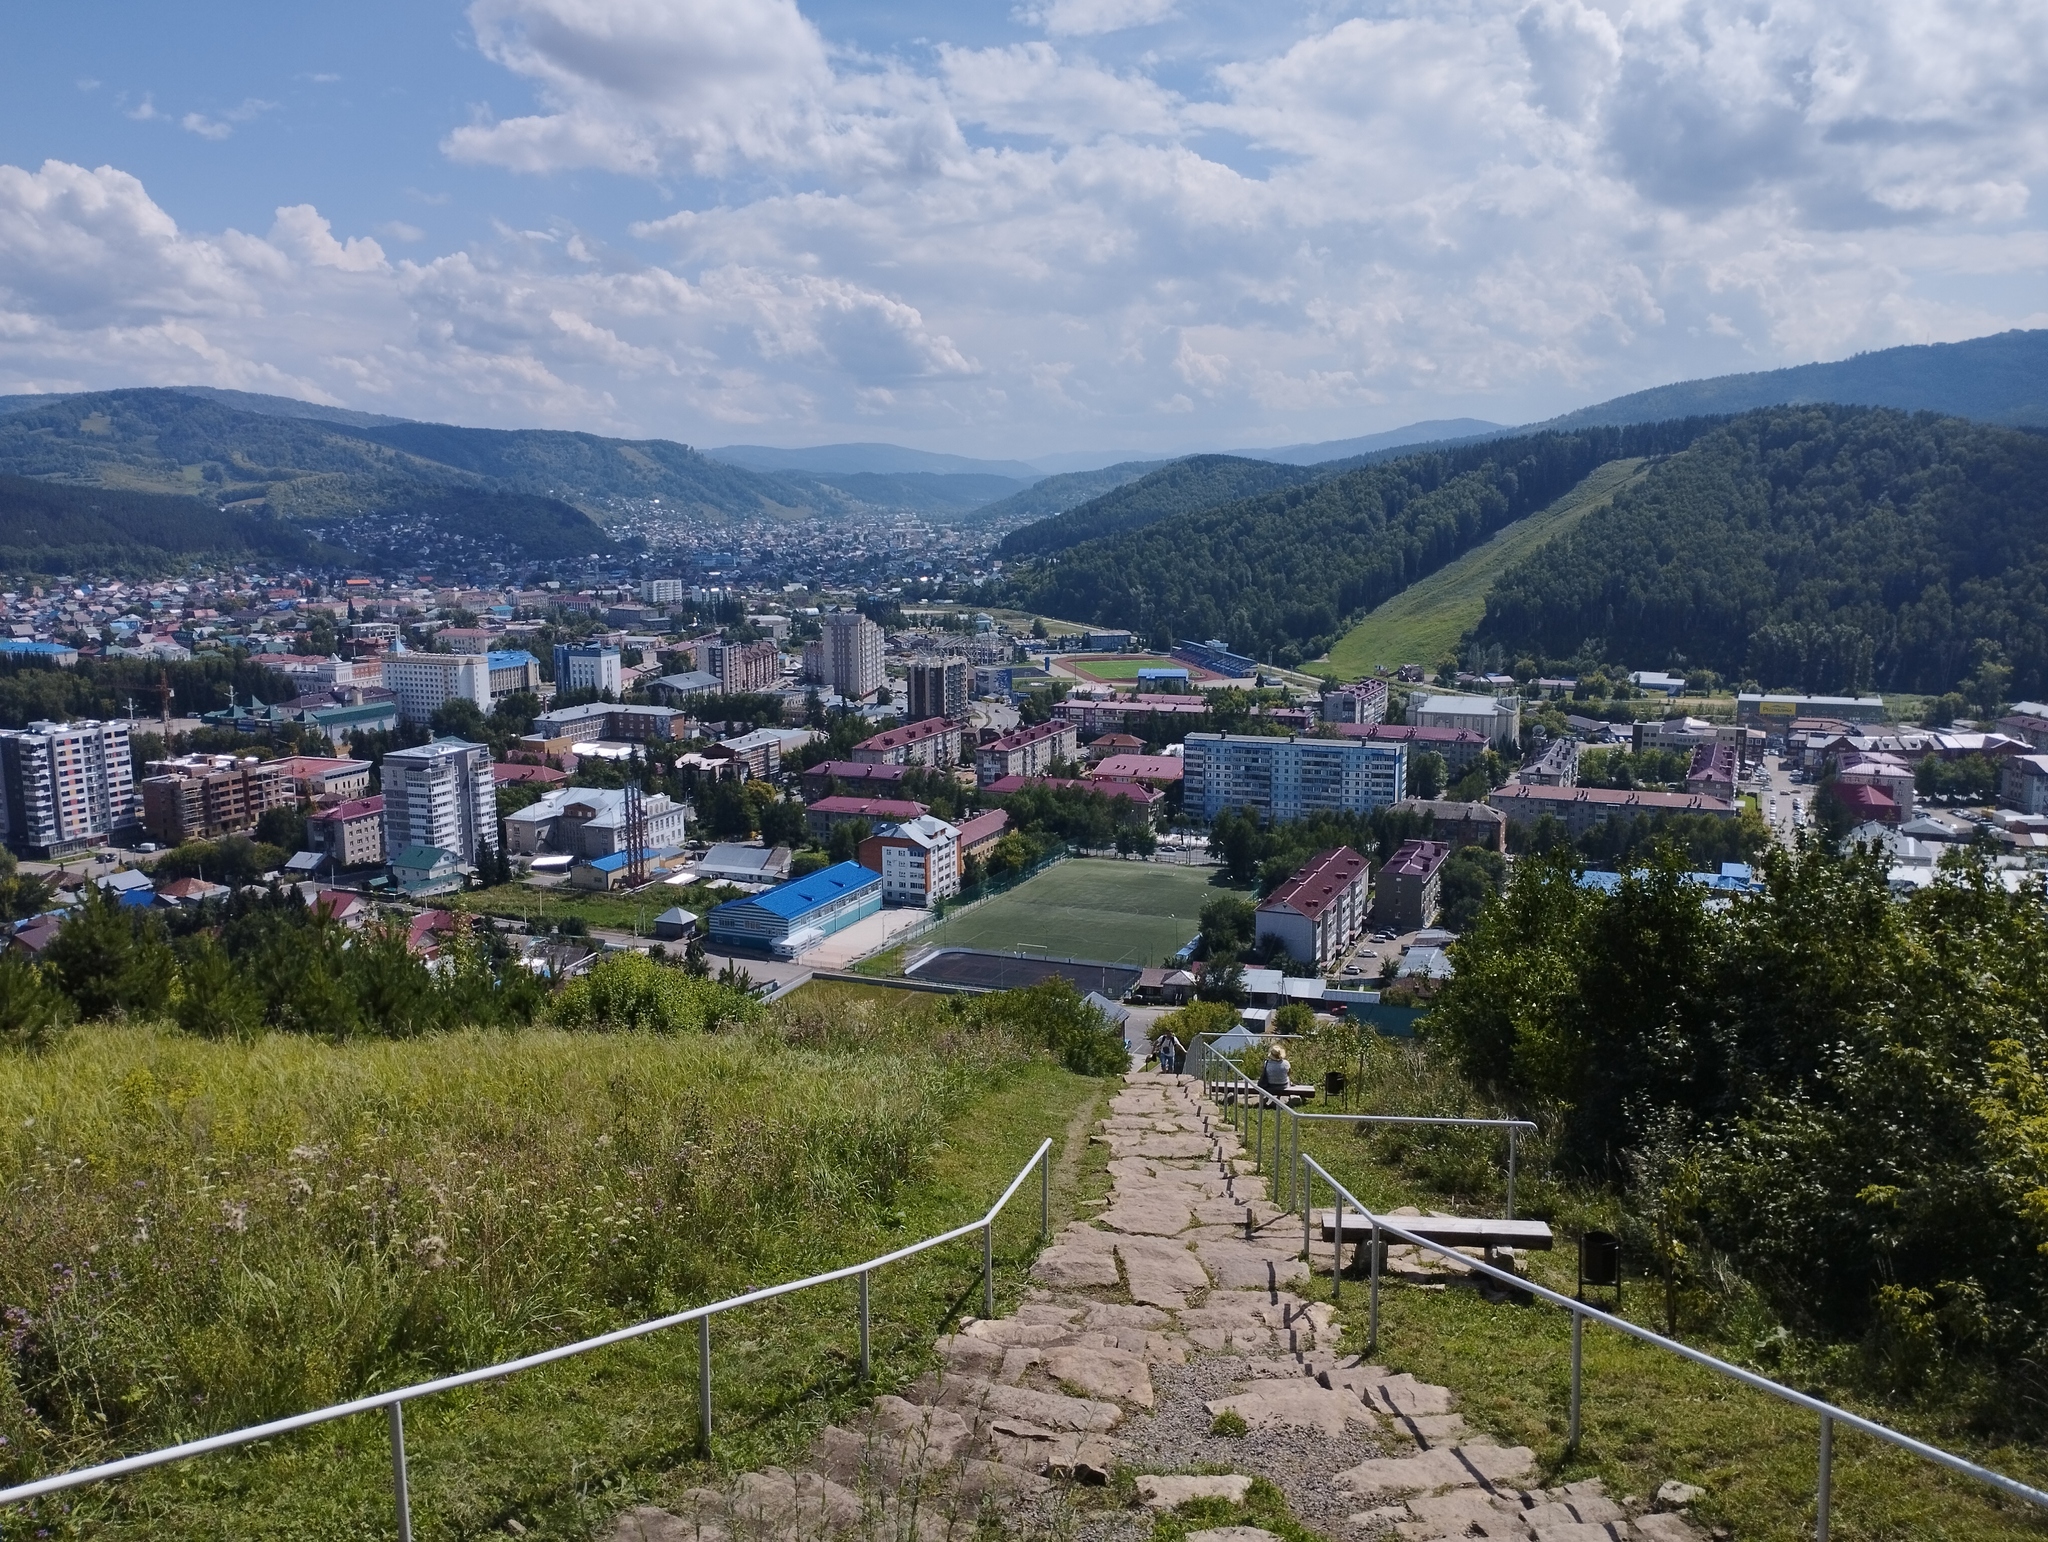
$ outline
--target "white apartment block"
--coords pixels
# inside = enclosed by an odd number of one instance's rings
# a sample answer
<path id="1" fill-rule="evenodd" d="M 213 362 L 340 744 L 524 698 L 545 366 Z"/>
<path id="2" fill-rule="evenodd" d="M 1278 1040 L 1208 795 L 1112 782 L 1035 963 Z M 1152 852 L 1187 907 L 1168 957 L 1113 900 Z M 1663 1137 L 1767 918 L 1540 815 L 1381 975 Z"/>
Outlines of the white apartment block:
<path id="1" fill-rule="evenodd" d="M 960 893 L 959 829 L 928 814 L 920 818 L 885 827 L 862 843 L 860 850 L 861 865 L 882 874 L 884 904 L 925 906 Z"/>
<path id="2" fill-rule="evenodd" d="M 686 598 L 688 587 L 681 579 L 650 579 L 643 580 L 640 586 L 641 599 L 646 603 L 659 606 L 681 604 Z"/>
<path id="3" fill-rule="evenodd" d="M 623 693 L 623 668 L 621 651 L 616 648 L 591 645 L 574 645 L 557 643 L 553 651 L 556 693 L 609 692 L 615 697 Z"/>
<path id="4" fill-rule="evenodd" d="M 31 723 L 26 729 L 0 731 L 0 841 L 19 854 L 42 859 L 78 852 L 138 825 L 140 814 L 131 761 L 128 723 L 121 721 L 80 720 L 62 724 L 46 720 Z"/>
<path id="5" fill-rule="evenodd" d="M 492 707 L 488 654 L 387 653 L 382 659 L 382 684 L 394 693 L 400 719 L 415 723 L 429 722 L 436 711 L 454 699 L 469 700 L 487 715 Z"/>
<path id="6" fill-rule="evenodd" d="M 884 686 L 884 634 L 881 628 L 857 611 L 837 610 L 820 617 L 823 630 L 819 675 L 820 681 L 836 693 L 851 700 L 865 700 Z"/>
<path id="7" fill-rule="evenodd" d="M 483 852 L 497 850 L 497 814 L 490 748 L 455 738 L 442 738 L 420 747 L 387 752 L 382 763 L 384 844 L 387 862 L 411 846 L 433 847 L 453 853 L 465 867 L 475 867 Z"/>
<path id="8" fill-rule="evenodd" d="M 1365 812 L 1400 800 L 1405 796 L 1406 746 L 1373 740 L 1251 736 L 1199 733 L 1186 736 L 1183 802 L 1186 810 L 1212 820 L 1224 809 L 1250 808 L 1271 820 L 1296 820 L 1320 811 Z"/>

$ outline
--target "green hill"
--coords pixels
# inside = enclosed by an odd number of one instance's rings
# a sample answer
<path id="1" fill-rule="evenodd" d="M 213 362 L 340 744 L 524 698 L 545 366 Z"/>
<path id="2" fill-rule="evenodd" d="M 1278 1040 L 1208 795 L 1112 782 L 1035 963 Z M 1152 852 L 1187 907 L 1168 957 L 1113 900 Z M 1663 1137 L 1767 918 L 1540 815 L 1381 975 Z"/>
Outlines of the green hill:
<path id="1" fill-rule="evenodd" d="M 1417 662 L 1429 665 L 1455 651 L 1460 641 L 1483 617 L 1488 589 L 1503 572 L 1551 540 L 1576 526 L 1585 515 L 1640 479 L 1645 462 L 1627 458 L 1602 465 L 1547 508 L 1505 527 L 1487 541 L 1373 609 L 1334 646 L 1323 662 L 1341 679 L 1352 680 L 1370 673 L 1375 666 Z"/>
<path id="2" fill-rule="evenodd" d="M 1943 693 L 1962 685 L 1973 701 L 2048 692 L 2048 435 L 1881 409 L 1789 406 L 1747 414 L 1720 426 L 1503 573 L 1490 592 L 1473 642 L 1534 660 L 1600 659 L 1640 668 L 1704 668 L 1773 688 Z"/>
<path id="3" fill-rule="evenodd" d="M 1325 473 L 1308 468 L 1223 455 L 1202 455 L 1176 460 L 1064 512 L 1011 532 L 999 546 L 1000 555 L 1012 559 L 1061 551 L 1097 539 L 1139 529 L 1158 521 L 1310 481 Z"/>
<path id="4" fill-rule="evenodd" d="M 0 472 L 74 484 L 213 497 L 227 503 L 258 501 L 286 519 L 325 519 L 396 510 L 427 496 L 458 488 L 552 497 L 601 514 L 608 499 L 658 498 L 679 517 L 718 519 L 737 515 L 839 507 L 836 491 L 712 462 L 684 445 L 542 430 L 500 431 L 421 423 L 358 424 L 250 411 L 179 390 L 148 389 L 74 395 L 0 416 Z"/>
<path id="5" fill-rule="evenodd" d="M 27 574 L 104 573 L 144 577 L 195 557 L 263 557 L 290 565 L 337 559 L 345 554 L 321 548 L 308 532 L 257 511 L 240 508 L 224 509 L 211 500 L 169 494 L 67 486 L 22 477 L 0 475 L 0 573 Z"/>
<path id="6" fill-rule="evenodd" d="M 1219 637 L 1237 651 L 1289 668 L 1321 655 L 1364 613 L 1443 567 L 1504 527 L 1550 505 L 1608 460 L 1680 452 L 1714 423 L 1695 421 L 1532 435 L 1415 453 L 1332 475 L 1327 468 L 1271 467 L 1303 477 L 1301 484 L 1189 512 L 1173 512 L 1137 527 L 1068 547 L 1021 566 L 1007 586 L 1001 603 L 1074 621 L 1131 628 L 1153 643 L 1164 637 Z M 1080 522 L 1092 504 L 1036 528 Z M 1143 492 L 1150 477 L 1111 497 Z"/>
<path id="7" fill-rule="evenodd" d="M 1163 461 L 1128 461 L 1093 470 L 1050 475 L 1001 500 L 986 505 L 975 513 L 973 524 L 985 527 L 1005 527 L 1039 520 L 1065 512 L 1146 475 L 1167 463 Z"/>

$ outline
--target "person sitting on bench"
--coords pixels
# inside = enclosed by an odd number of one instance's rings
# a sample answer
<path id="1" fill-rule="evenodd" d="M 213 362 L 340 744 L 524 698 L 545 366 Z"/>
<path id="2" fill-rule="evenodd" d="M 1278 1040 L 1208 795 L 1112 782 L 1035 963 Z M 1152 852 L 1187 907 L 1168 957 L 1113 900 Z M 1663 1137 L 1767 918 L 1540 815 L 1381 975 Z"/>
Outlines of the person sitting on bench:
<path id="1" fill-rule="evenodd" d="M 1291 1067 L 1281 1046 L 1276 1044 L 1271 1046 L 1258 1075 L 1258 1082 L 1261 1089 L 1277 1098 L 1285 1098 L 1291 1084 Z"/>

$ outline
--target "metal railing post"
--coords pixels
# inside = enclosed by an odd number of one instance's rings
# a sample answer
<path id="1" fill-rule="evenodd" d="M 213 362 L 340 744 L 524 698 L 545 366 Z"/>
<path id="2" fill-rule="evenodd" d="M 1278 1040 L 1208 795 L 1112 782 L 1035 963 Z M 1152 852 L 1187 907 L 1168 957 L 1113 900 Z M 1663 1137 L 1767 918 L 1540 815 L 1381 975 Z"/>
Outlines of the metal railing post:
<path id="1" fill-rule="evenodd" d="M 412 1532 L 409 1503 L 409 1484 L 403 1422 L 402 1403 L 394 1402 L 388 1407 L 388 1418 L 395 1511 L 400 1542 L 411 1542 Z"/>
<path id="2" fill-rule="evenodd" d="M 1297 1174 L 1300 1185 L 1300 1196 L 1303 1233 L 1303 1258 L 1308 1271 L 1312 1276 L 1312 1249 L 1310 1231 L 1311 1217 L 1312 1186 L 1306 1168 L 1297 1156 Z"/>
<path id="3" fill-rule="evenodd" d="M 1335 1191 L 1335 1224 L 1333 1250 L 1332 1296 L 1333 1303 L 1341 1299 L 1341 1277 L 1343 1265 L 1342 1243 L 1345 1215 L 1345 1190 L 1333 1183 L 1332 1187 Z"/>
<path id="4" fill-rule="evenodd" d="M 870 1272 L 864 1271 L 859 1275 L 859 1329 L 860 1375 L 864 1381 L 870 1376 L 871 1368 Z"/>
<path id="5" fill-rule="evenodd" d="M 1049 1240 L 1049 1177 L 1050 1147 L 1042 1153 L 1040 1161 L 1041 1183 L 1041 1245 Z"/>
<path id="6" fill-rule="evenodd" d="M 1254 1139 L 1254 1172 L 1264 1172 L 1264 1158 L 1263 1141 L 1266 1113 L 1264 1101 L 1262 1097 L 1256 1106 L 1256 1119 Z"/>
<path id="7" fill-rule="evenodd" d="M 983 1226 L 983 1318 L 994 1319 L 993 1256 L 993 1229 L 991 1221 Z"/>
<path id="8" fill-rule="evenodd" d="M 1570 1313 L 1571 1325 L 1571 1377 L 1567 1449 L 1576 1452 L 1579 1445 L 1581 1432 L 1582 1348 L 1583 1316 L 1575 1310 Z"/>
<path id="9" fill-rule="evenodd" d="M 698 1318 L 699 1388 L 699 1416 L 698 1451 L 700 1456 L 708 1458 L 711 1452 L 712 1430 L 712 1389 L 710 1317 Z"/>
<path id="10" fill-rule="evenodd" d="M 1820 1432 L 1816 1534 L 1817 1542 L 1828 1542 L 1830 1527 L 1832 1472 L 1833 1418 L 1823 1413 L 1820 1420 Z"/>
<path id="11" fill-rule="evenodd" d="M 1372 1218 L 1369 1307 L 1368 1352 L 1376 1352 L 1379 1315 L 1379 1290 L 1382 1252 L 1378 1217 L 1375 1213 Z"/>
<path id="12" fill-rule="evenodd" d="M 1515 1196 L 1519 1131 L 1513 1125 L 1508 1128 L 1508 1148 L 1506 1218 L 1512 1220 L 1515 1216 Z"/>

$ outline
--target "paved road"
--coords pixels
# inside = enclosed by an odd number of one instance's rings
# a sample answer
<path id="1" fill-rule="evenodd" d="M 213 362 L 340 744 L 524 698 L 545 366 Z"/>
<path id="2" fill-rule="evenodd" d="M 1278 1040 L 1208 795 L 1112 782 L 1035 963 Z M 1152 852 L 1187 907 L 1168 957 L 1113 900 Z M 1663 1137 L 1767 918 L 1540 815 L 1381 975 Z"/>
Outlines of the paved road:
<path id="1" fill-rule="evenodd" d="M 1792 782 L 1783 757 L 1774 754 L 1766 756 L 1764 764 L 1768 777 L 1768 786 L 1758 789 L 1765 819 L 1774 837 L 1781 843 L 1790 846 L 1809 819 L 1813 789 L 1809 784 Z"/>

